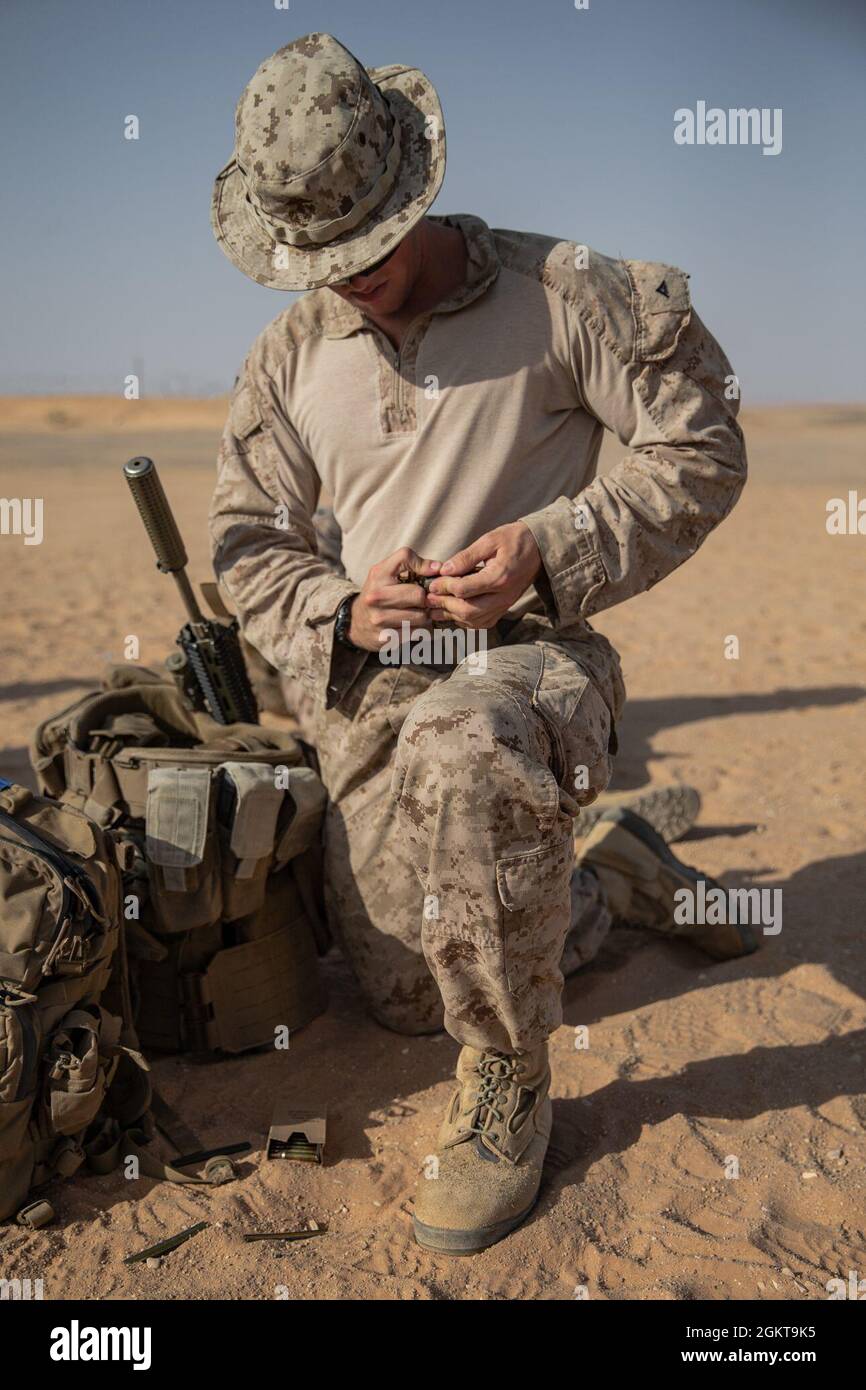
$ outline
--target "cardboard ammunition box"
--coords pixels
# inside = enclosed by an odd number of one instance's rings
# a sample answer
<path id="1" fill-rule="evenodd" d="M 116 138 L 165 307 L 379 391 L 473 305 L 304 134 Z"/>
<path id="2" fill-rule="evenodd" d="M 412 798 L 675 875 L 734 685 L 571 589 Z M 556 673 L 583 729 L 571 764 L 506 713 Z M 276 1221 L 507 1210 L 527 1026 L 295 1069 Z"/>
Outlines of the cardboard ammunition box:
<path id="1" fill-rule="evenodd" d="M 279 1101 L 274 1111 L 267 1141 L 266 1158 L 322 1163 L 326 1132 L 326 1106 L 301 1106 Z"/>

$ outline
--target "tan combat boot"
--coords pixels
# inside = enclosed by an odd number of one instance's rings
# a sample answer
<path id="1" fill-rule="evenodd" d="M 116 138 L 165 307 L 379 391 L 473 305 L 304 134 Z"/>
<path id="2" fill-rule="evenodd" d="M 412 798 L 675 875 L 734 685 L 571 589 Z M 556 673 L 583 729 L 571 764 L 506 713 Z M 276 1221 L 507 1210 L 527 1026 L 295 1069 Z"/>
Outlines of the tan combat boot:
<path id="1" fill-rule="evenodd" d="M 607 811 L 620 808 L 629 809 L 646 821 L 668 842 L 680 839 L 696 822 L 701 806 L 700 795 L 696 789 L 686 784 L 674 784 L 667 786 L 654 787 L 648 786 L 632 792 L 602 792 L 594 803 L 582 809 L 575 825 L 576 836 L 586 838 Z"/>
<path id="2" fill-rule="evenodd" d="M 705 893 L 720 887 L 715 880 L 678 860 L 658 833 L 644 820 L 627 808 L 607 811 L 577 851 L 577 863 L 592 869 L 602 883 L 607 904 L 615 921 L 647 927 L 666 935 L 678 937 L 696 946 L 715 959 L 724 960 L 747 954 L 757 949 L 757 940 L 748 923 L 678 923 L 674 916 L 678 903 L 675 894 L 683 888 L 695 893 L 702 879 Z"/>
<path id="3" fill-rule="evenodd" d="M 513 1055 L 490 1049 L 482 1051 L 466 1046 L 461 1050 L 457 1068 L 458 1088 L 453 1095 L 440 1132 L 437 1151 L 429 1163 L 416 1191 L 414 1225 L 416 1241 L 424 1247 L 447 1253 L 468 1254 L 494 1244 L 518 1226 L 530 1212 L 538 1196 L 542 1168 L 551 1130 L 550 1074 L 546 1042 L 531 1052 Z"/>

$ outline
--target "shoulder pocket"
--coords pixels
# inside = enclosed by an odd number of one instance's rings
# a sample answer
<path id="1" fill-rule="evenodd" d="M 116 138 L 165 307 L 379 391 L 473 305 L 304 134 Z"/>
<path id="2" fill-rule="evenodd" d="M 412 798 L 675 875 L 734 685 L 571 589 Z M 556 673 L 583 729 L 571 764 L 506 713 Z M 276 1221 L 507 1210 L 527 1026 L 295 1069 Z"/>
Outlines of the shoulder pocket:
<path id="1" fill-rule="evenodd" d="M 254 390 L 248 383 L 236 390 L 230 405 L 230 424 L 232 432 L 237 439 L 247 439 L 263 427 L 263 414 Z"/>
<path id="2" fill-rule="evenodd" d="M 635 360 L 645 362 L 662 361 L 672 354 L 691 316 L 691 304 L 687 273 L 660 262 L 623 261 L 631 287 L 633 316 L 635 327 Z"/>

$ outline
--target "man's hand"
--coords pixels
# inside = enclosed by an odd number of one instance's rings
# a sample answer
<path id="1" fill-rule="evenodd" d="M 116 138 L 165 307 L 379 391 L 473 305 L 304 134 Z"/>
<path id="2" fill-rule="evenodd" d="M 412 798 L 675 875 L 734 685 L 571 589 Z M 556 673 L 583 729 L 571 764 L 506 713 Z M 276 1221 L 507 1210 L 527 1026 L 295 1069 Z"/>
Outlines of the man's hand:
<path id="1" fill-rule="evenodd" d="M 429 586 L 427 604 L 433 621 L 452 622 L 473 629 L 492 628 L 534 581 L 542 567 L 540 551 L 530 530 L 522 521 L 495 528 L 439 566 L 439 576 Z"/>
<path id="2" fill-rule="evenodd" d="M 402 582 L 399 577 L 410 573 L 425 578 L 439 574 L 440 562 L 425 560 L 408 547 L 403 547 L 383 561 L 371 567 L 360 593 L 353 602 L 348 637 L 354 645 L 369 651 L 378 651 L 386 639 L 387 629 L 401 630 L 401 622 L 408 621 L 413 629 L 432 627 L 432 618 L 427 605 L 425 589 L 419 584 Z"/>

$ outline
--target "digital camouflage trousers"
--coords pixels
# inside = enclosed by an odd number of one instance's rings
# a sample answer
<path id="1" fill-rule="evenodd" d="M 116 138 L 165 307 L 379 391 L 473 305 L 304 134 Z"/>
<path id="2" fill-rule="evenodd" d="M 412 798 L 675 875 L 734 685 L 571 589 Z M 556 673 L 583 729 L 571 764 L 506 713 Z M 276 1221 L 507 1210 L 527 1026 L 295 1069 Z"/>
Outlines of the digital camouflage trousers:
<path id="1" fill-rule="evenodd" d="M 593 957 L 611 925 L 599 882 L 591 872 L 574 866 L 574 819 L 609 783 L 617 720 L 625 697 L 617 657 L 608 641 L 584 623 L 556 634 L 544 618 L 524 618 L 502 643 L 445 671 L 417 665 L 387 666 L 372 654 L 340 704 L 316 714 L 307 735 L 315 745 L 329 796 L 325 837 L 325 877 L 329 918 L 377 1020 L 400 1033 L 425 1033 L 444 1028 L 462 1044 L 517 1052 L 535 1047 L 560 1024 L 562 977 Z"/>

